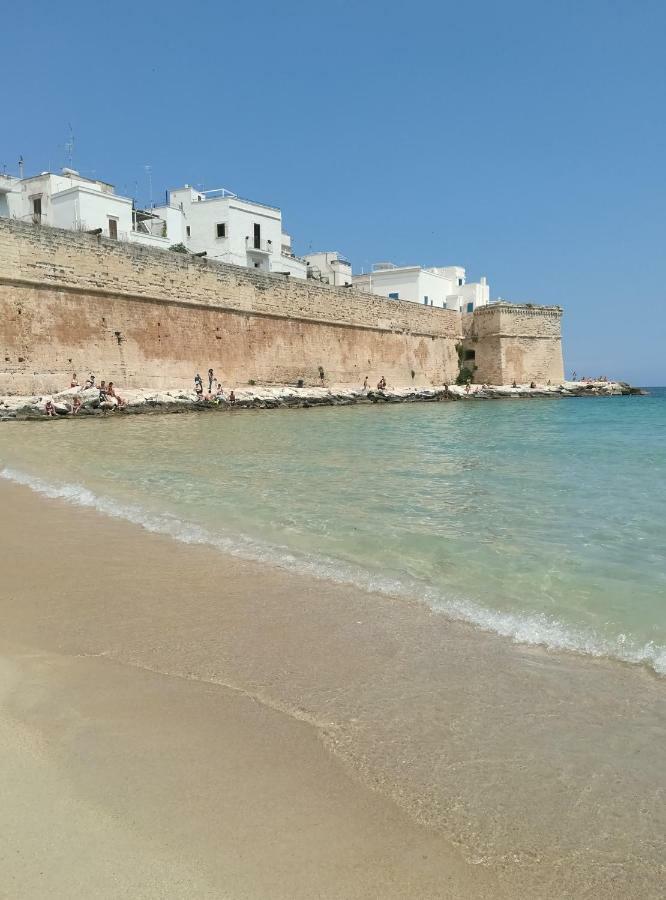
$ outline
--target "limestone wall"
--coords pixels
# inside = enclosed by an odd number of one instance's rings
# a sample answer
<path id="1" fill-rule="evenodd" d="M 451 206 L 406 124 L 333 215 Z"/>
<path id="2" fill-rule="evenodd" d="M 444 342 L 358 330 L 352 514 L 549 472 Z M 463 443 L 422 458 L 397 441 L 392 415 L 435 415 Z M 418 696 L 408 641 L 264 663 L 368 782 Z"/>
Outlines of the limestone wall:
<path id="1" fill-rule="evenodd" d="M 212 367 L 227 386 L 249 382 L 290 383 L 360 386 L 366 374 L 374 385 L 382 374 L 395 387 L 437 385 L 454 382 L 458 373 L 458 344 L 474 351 L 475 381 L 498 384 L 533 380 L 558 382 L 563 378 L 559 309 L 498 304 L 477 309 L 472 316 L 407 302 L 398 302 L 354 290 L 262 273 L 176 253 L 0 218 L 0 393 L 48 392 L 67 386 L 74 371 L 83 379 L 89 372 L 122 386 L 143 388 L 192 387 L 194 373 Z"/>
<path id="2" fill-rule="evenodd" d="M 70 232 L 0 219 L 0 394 L 52 390 L 67 384 L 73 371 L 84 377 L 89 371 L 122 385 L 148 387 L 191 386 L 194 373 L 213 367 L 226 384 L 242 384 L 248 381 L 321 383 L 319 366 L 328 384 L 361 384 L 366 373 L 374 384 L 382 374 L 394 385 L 435 384 L 454 380 L 457 370 L 456 342 L 460 339 L 460 316 L 455 312 L 399 303 L 348 289 L 257 273 L 247 269 Z"/>
<path id="3" fill-rule="evenodd" d="M 558 307 L 539 307 L 499 303 L 477 309 L 472 316 L 463 316 L 464 348 L 474 351 L 476 367 L 474 381 L 480 383 L 498 384 L 525 383 L 533 380 L 539 383 L 560 383 L 564 378 L 561 336 L 561 324 L 562 310 Z"/>

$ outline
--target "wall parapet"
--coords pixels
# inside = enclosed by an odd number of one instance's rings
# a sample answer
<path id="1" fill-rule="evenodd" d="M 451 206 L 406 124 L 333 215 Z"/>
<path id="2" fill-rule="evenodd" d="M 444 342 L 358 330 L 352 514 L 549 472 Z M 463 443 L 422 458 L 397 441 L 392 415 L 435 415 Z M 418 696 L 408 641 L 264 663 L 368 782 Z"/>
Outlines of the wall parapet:
<path id="1" fill-rule="evenodd" d="M 0 218 L 0 280 L 78 290 L 159 301 L 184 303 L 252 313 L 429 336 L 461 336 L 459 313 L 381 297 L 354 289 L 287 277 L 281 274 L 260 272 L 244 267 L 138 244 L 120 243 L 109 238 Z"/>

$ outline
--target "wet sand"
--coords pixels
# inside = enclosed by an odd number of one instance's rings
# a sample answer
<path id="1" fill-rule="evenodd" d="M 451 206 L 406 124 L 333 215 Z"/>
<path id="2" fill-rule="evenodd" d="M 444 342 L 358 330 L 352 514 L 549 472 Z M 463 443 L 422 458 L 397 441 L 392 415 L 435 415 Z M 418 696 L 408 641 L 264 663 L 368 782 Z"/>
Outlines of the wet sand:
<path id="1" fill-rule="evenodd" d="M 26 488 L 0 483 L 0 614 L 2 618 L 0 720 L 0 896 L 13 897 L 349 897 L 661 897 L 666 827 L 664 804 L 664 681 L 639 668 L 520 646 L 447 620 L 423 607 L 225 557 L 207 546 L 186 546 L 126 523 L 36 496 Z"/>

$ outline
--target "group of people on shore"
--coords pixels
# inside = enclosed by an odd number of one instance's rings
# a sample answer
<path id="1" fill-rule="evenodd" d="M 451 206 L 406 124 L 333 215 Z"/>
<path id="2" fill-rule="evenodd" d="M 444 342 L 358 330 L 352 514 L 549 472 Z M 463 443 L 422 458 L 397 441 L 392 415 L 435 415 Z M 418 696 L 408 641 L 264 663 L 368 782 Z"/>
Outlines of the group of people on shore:
<path id="1" fill-rule="evenodd" d="M 218 403 L 223 402 L 227 402 L 233 405 L 237 402 L 234 390 L 230 391 L 226 398 L 222 383 L 218 381 L 212 368 L 209 368 L 207 375 L 208 379 L 208 393 L 204 395 L 204 387 L 202 379 L 199 373 L 195 374 L 194 380 L 196 400 L 198 402 L 205 400 Z"/>
<path id="2" fill-rule="evenodd" d="M 119 396 L 112 381 L 107 382 L 103 379 L 97 386 L 95 374 L 90 374 L 81 387 L 77 374 L 73 372 L 70 388 L 78 391 L 95 389 L 98 393 L 98 405 L 104 409 L 112 409 L 125 406 L 127 402 Z M 70 414 L 74 415 L 78 414 L 83 404 L 79 393 L 74 393 L 72 403 L 68 410 Z M 54 417 L 59 413 L 50 397 L 45 404 L 45 412 L 47 416 Z"/>
<path id="3" fill-rule="evenodd" d="M 602 382 L 607 383 L 609 380 L 606 375 L 599 376 L 595 379 L 587 376 L 577 377 L 577 372 L 573 371 L 571 380 L 575 382 L 592 383 L 597 383 Z"/>

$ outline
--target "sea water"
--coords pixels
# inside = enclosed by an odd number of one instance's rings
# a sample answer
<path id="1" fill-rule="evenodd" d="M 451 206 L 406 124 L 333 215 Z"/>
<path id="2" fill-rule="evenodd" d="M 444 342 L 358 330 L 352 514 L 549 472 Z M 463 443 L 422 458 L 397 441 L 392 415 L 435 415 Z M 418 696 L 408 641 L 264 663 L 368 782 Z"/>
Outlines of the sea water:
<path id="1" fill-rule="evenodd" d="M 524 642 L 646 665 L 666 674 L 666 389 L 655 388 L 645 397 L 450 402 L 269 411 L 237 411 L 2 424 L 0 428 L 0 475 L 50 495 L 129 519 L 182 541 L 210 543 L 223 551 L 377 591 L 386 596 L 415 598 L 446 615 Z"/>

